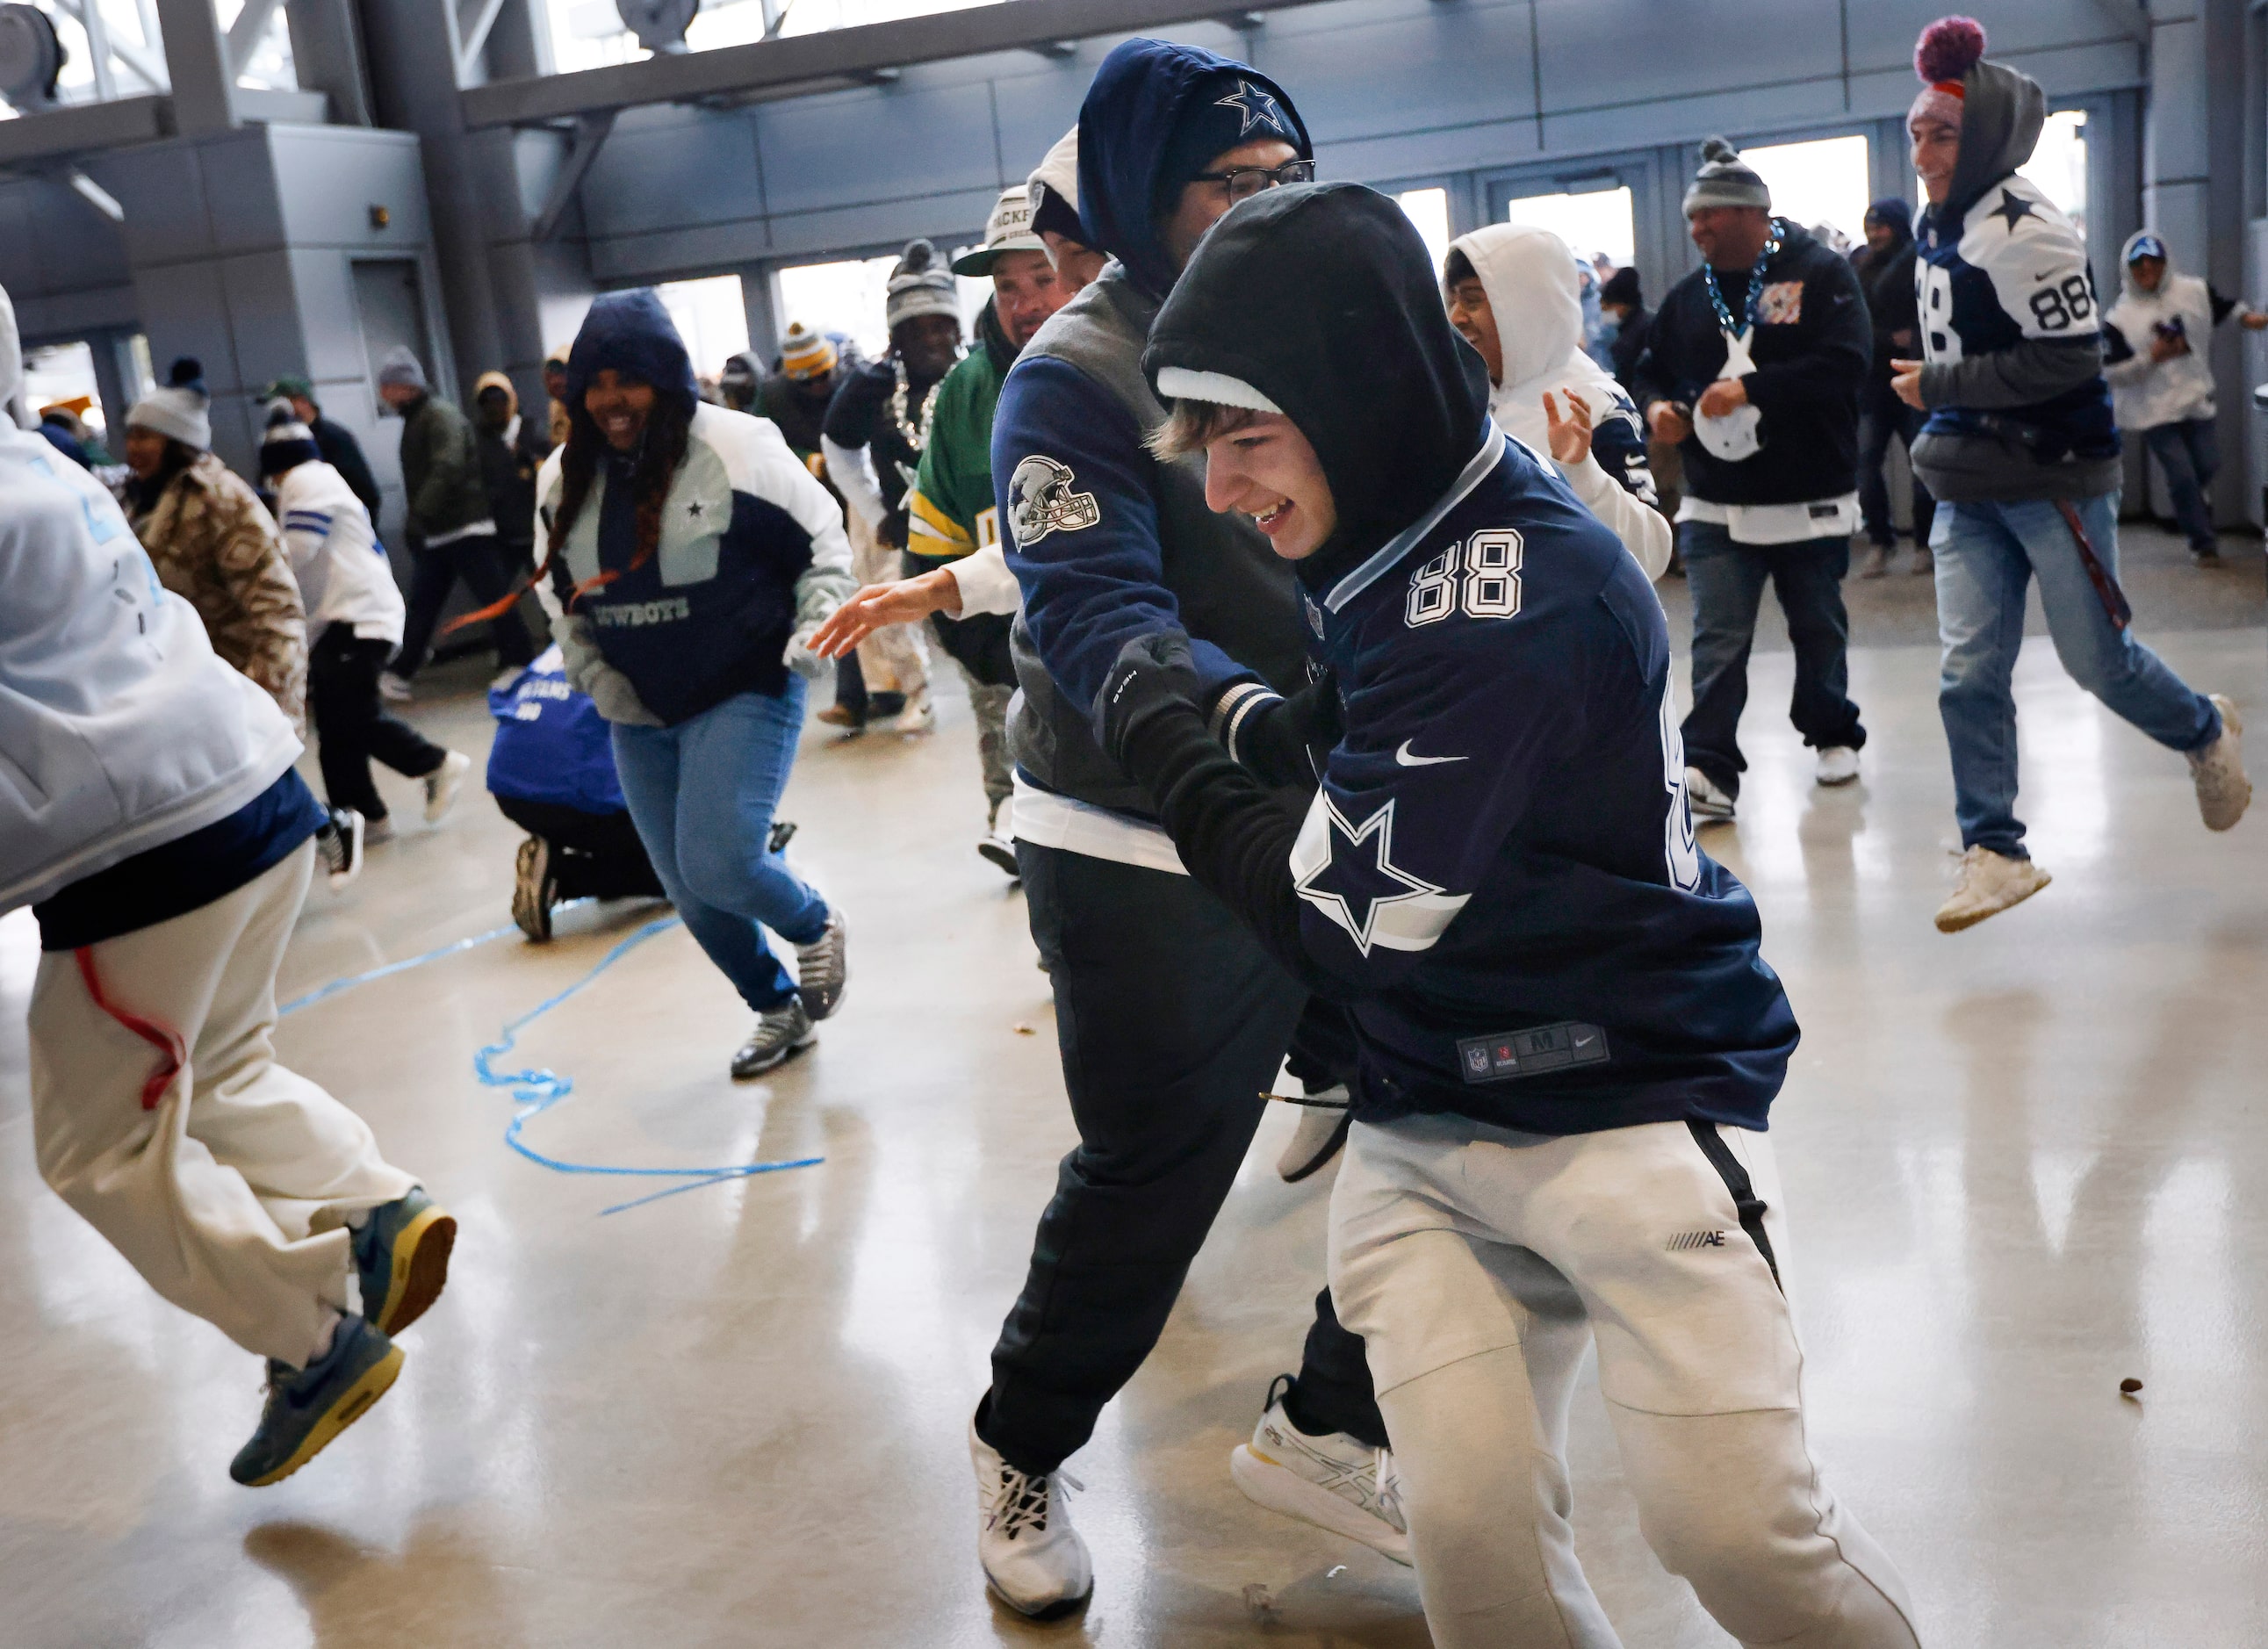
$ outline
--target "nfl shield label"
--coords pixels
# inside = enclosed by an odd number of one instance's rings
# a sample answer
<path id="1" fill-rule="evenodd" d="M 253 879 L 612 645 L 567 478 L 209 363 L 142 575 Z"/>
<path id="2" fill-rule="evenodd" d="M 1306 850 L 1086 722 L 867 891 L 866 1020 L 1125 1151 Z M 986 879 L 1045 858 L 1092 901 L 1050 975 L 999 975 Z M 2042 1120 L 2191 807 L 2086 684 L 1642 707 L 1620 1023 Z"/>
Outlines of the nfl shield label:
<path id="1" fill-rule="evenodd" d="M 1035 453 L 1022 460 L 1012 473 L 1008 504 L 1010 530 L 1018 547 L 1027 548 L 1055 532 L 1080 530 L 1097 525 L 1101 516 L 1093 494 L 1074 491 L 1073 470 L 1052 458 Z"/>

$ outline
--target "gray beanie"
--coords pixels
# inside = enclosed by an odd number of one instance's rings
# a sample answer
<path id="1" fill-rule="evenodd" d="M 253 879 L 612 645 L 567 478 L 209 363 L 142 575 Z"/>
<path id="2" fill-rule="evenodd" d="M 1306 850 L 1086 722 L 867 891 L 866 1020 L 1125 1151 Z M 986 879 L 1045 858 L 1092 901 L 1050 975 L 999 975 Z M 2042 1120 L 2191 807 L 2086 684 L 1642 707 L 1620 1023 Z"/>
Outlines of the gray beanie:
<path id="1" fill-rule="evenodd" d="M 925 315 L 940 314 L 960 320 L 958 293 L 953 275 L 926 239 L 909 242 L 887 280 L 886 301 L 886 322 L 893 333 L 902 322 Z"/>
<path id="2" fill-rule="evenodd" d="M 167 386 L 151 390 L 128 412 L 128 427 L 151 430 L 200 452 L 210 450 L 210 396 L 203 381 L 202 365 L 194 357 L 176 358 L 169 371 Z"/>
<path id="3" fill-rule="evenodd" d="M 430 386 L 416 356 L 406 346 L 396 346 L 381 361 L 378 376 L 379 386 L 398 386 L 414 388 L 423 393 L 430 393 Z"/>
<path id="4" fill-rule="evenodd" d="M 1771 203 L 1768 188 L 1762 178 L 1742 159 L 1736 149 L 1723 137 L 1711 137 L 1703 144 L 1703 161 L 1683 198 L 1683 210 L 1687 214 L 1704 207 L 1750 207 L 1769 210 Z"/>

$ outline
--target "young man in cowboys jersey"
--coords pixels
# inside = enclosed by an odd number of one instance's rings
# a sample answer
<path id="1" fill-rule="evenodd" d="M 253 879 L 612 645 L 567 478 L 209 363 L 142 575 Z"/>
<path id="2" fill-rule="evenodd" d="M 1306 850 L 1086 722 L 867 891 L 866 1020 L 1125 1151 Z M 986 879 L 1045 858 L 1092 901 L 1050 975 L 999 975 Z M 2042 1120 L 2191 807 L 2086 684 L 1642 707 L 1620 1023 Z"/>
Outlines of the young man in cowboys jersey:
<path id="1" fill-rule="evenodd" d="M 2116 576 L 2121 450 L 2102 364 L 2101 320 L 2084 244 L 2072 223 L 2015 169 L 2029 159 L 2046 117 L 2043 88 L 2009 67 L 1984 60 L 1984 31 L 1972 19 L 1953 16 L 1925 30 L 1915 59 L 1925 86 L 1908 114 L 1914 163 L 1930 201 L 1917 231 L 1923 359 L 1894 361 L 1892 387 L 1909 405 L 1929 412 L 1911 453 L 1915 472 L 1940 502 L 1933 533 L 1941 643 L 1940 710 L 1948 741 L 1964 855 L 1957 886 L 1935 915 L 1939 930 L 1956 932 L 2011 907 L 2048 885 L 2014 813 L 2019 765 L 2012 674 L 2022 634 L 2027 588 L 2036 579 L 2058 658 L 2078 682 L 2146 734 L 2187 756 L 2203 821 L 2210 830 L 2232 828 L 2250 801 L 2235 705 L 2196 692 L 2130 632 L 2131 613 Z"/>
<path id="2" fill-rule="evenodd" d="M 1798 1034 L 1746 890 L 1695 845 L 1674 714 L 1665 620 L 1640 569 L 1551 468 L 1491 423 L 1484 364 L 1447 326 L 1425 247 L 1394 202 L 1354 184 L 1280 189 L 1234 209 L 1203 242 L 1157 319 L 1143 365 L 1174 415 L 1153 444 L 1164 455 L 1205 452 L 1209 504 L 1250 518 L 1296 569 L 1305 609 L 1344 718 L 1317 760 L 1322 786 L 1303 813 L 1207 720 L 1219 690 L 1175 631 L 1130 639 L 1094 701 L 1098 741 L 1140 782 L 1193 878 L 1232 908 L 1290 974 L 1351 1007 L 1360 1044 L 1355 1123 L 1332 1201 L 1331 1288 L 1346 1326 L 1363 1334 L 1399 1469 L 1401 1500 L 1435 1645 L 1612 1649 L 1619 1641 L 1580 1572 L 1571 1538 L 1564 1423 L 1587 1338 L 1648 1542 L 1742 1643 L 1819 1649 L 1911 1649 L 1918 1641 L 1896 1570 L 1823 1486 L 1807 1439 L 1798 1341 L 1780 1281 L 1789 1250 L 1765 1120 Z"/>

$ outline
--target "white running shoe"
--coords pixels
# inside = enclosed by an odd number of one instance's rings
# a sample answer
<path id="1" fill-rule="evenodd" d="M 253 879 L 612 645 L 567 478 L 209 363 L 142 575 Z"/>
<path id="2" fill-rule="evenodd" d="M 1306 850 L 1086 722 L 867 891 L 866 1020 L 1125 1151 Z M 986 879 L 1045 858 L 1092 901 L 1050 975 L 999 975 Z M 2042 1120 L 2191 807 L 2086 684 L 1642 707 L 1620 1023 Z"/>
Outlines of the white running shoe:
<path id="1" fill-rule="evenodd" d="M 1820 786 L 1835 787 L 1852 783 L 1859 777 L 1859 758 L 1858 750 L 1848 747 L 1825 747 L 1817 751 L 1816 782 Z"/>
<path id="2" fill-rule="evenodd" d="M 2201 815 L 2207 828 L 2218 832 L 2232 828 L 2246 813 L 2252 793 L 2252 785 L 2243 769 L 2242 755 L 2242 721 L 2234 703 L 2223 695 L 2210 696 L 2222 719 L 2222 732 L 2211 746 L 2188 755 Z"/>
<path id="3" fill-rule="evenodd" d="M 897 733 L 909 735 L 926 733 L 933 730 L 935 723 L 934 709 L 929 690 L 924 687 L 909 697 L 904 708 L 888 722 L 888 730 Z"/>
<path id="4" fill-rule="evenodd" d="M 1291 1385 L 1291 1376 L 1279 1376 L 1270 1390 L 1268 1402 L 1250 1442 L 1232 1452 L 1231 1474 L 1240 1490 L 1256 1504 L 1365 1544 L 1406 1567 L 1412 1562 L 1390 1449 L 1373 1448 L 1344 1432 L 1313 1436 L 1299 1431 L 1284 1411 L 1281 1393 Z"/>
<path id="5" fill-rule="evenodd" d="M 1957 886 L 1935 914 L 1935 927 L 1946 933 L 1958 932 L 2028 899 L 2051 884 L 2051 877 L 2029 858 L 2013 858 L 1979 846 L 1971 846 L 1962 857 Z"/>
<path id="6" fill-rule="evenodd" d="M 1344 1083 L 1318 1091 L 1305 1092 L 1305 1103 L 1299 1107 L 1299 1121 L 1293 1136 L 1279 1159 L 1277 1170 L 1286 1183 L 1298 1183 L 1323 1167 L 1344 1145 L 1351 1124 L 1351 1095 Z"/>
<path id="7" fill-rule="evenodd" d="M 1734 819 L 1734 799 L 1698 769 L 1689 766 L 1685 771 L 1690 812 L 1697 821 L 1726 821 Z"/>
<path id="8" fill-rule="evenodd" d="M 390 670 L 382 671 L 379 680 L 379 689 L 381 698 L 390 702 L 409 702 L 413 696 L 414 690 L 411 681 Z"/>
<path id="9" fill-rule="evenodd" d="M 465 777 L 473 765 L 469 756 L 453 750 L 446 753 L 442 765 L 423 779 L 425 799 L 423 816 L 428 824 L 438 824 L 450 811 L 455 803 Z"/>
<path id="10" fill-rule="evenodd" d="M 328 825 L 317 834 L 319 853 L 327 872 L 328 885 L 333 893 L 341 892 L 356 880 L 364 865 L 366 822 L 362 813 L 351 808 L 331 809 Z"/>
<path id="11" fill-rule="evenodd" d="M 990 830 L 979 842 L 976 850 L 981 856 L 1012 880 L 1020 879 L 1021 874 L 1013 838 L 1002 835 L 996 830 Z"/>
<path id="12" fill-rule="evenodd" d="M 1024 1616 L 1042 1620 L 1059 1618 L 1083 1607 L 1093 1595 L 1093 1570 L 1087 1549 L 1068 1518 L 1064 1491 L 1080 1486 L 1060 1471 L 1043 1476 L 1032 1476 L 1007 1464 L 978 1434 L 973 1417 L 969 1427 L 969 1447 L 976 1481 L 980 1516 L 978 1554 L 990 1592 L 1008 1607 Z"/>

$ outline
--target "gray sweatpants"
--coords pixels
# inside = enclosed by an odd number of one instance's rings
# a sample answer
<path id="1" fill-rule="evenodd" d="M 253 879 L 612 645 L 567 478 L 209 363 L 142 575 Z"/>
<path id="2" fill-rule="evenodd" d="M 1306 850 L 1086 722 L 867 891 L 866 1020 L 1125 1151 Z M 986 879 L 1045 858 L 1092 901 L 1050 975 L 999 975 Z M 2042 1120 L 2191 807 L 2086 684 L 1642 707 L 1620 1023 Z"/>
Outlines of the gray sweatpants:
<path id="1" fill-rule="evenodd" d="M 1667 1567 L 1687 1579 L 1711 1616 L 1744 1645 L 1787 1649 L 1918 1649 L 1904 1586 L 1887 1557 L 1827 1491 L 1805 1436 L 1801 1352 L 1772 1262 L 1786 1266 L 1786 1229 L 1770 1140 L 1762 1133 L 1662 1123 L 1560 1137 L 1519 1134 L 1449 1117 L 1353 1127 L 1333 1198 L 1329 1275 L 1338 1317 L 1363 1339 L 1396 1461 L 1425 1614 L 1437 1649 L 1617 1649 L 1620 1644 L 1574 1556 L 1565 1443 L 1568 1406 L 1587 1339 L 1596 1338 L 1601 1383 L 1646 1541 Z"/>

